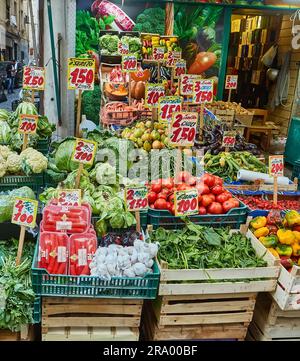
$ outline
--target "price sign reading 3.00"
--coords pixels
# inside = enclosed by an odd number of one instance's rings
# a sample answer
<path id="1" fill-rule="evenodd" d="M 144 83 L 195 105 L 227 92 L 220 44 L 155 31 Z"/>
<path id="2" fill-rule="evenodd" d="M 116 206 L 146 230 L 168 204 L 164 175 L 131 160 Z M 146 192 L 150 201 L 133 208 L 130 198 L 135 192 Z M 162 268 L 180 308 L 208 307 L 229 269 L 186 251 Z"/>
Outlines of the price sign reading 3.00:
<path id="1" fill-rule="evenodd" d="M 125 194 L 127 209 L 130 211 L 138 211 L 149 208 L 148 207 L 148 192 L 147 187 L 143 186 L 138 186 L 140 187 L 134 187 L 126 188 L 125 190 Z"/>
<path id="2" fill-rule="evenodd" d="M 134 54 L 128 54 L 122 56 L 122 70 L 125 72 L 133 72 L 137 71 L 137 56 Z"/>
<path id="3" fill-rule="evenodd" d="M 189 189 L 191 190 L 181 191 L 177 191 L 174 193 L 175 197 L 175 215 L 178 216 L 185 216 L 189 215 L 198 214 L 198 193 L 197 189 Z"/>
<path id="4" fill-rule="evenodd" d="M 58 205 L 67 207 L 74 206 L 80 206 L 81 204 L 81 190 L 79 189 L 77 190 L 65 190 L 59 191 L 58 196 Z"/>
<path id="5" fill-rule="evenodd" d="M 23 76 L 23 89 L 35 90 L 40 91 L 40 90 L 44 90 L 45 84 L 45 68 L 43 67 L 30 67 L 26 66 L 24 67 Z"/>
<path id="6" fill-rule="evenodd" d="M 173 117 L 172 122 L 170 129 L 170 140 L 171 144 L 181 147 L 189 146 L 193 146 L 195 141 L 197 122 L 198 118 L 198 114 L 194 112 L 176 112 L 178 113 L 173 113 Z"/>
<path id="7" fill-rule="evenodd" d="M 157 108 L 158 106 L 159 99 L 165 95 L 165 89 L 163 84 L 158 84 L 146 83 L 145 98 L 145 107 L 148 108 Z"/>
<path id="8" fill-rule="evenodd" d="M 269 174 L 272 176 L 283 176 L 284 174 L 284 160 L 283 155 L 278 155 L 274 156 L 269 156 Z"/>
<path id="9" fill-rule="evenodd" d="M 97 149 L 97 143 L 93 141 L 82 139 L 77 138 L 76 141 L 75 147 L 73 153 L 72 160 L 86 164 L 93 164 L 94 159 Z"/>
<path id="10" fill-rule="evenodd" d="M 159 122 L 165 123 L 169 123 L 170 125 L 172 118 L 172 114 L 175 112 L 180 112 L 182 108 L 182 98 L 178 96 L 168 96 L 164 97 L 159 98 L 158 115 Z"/>
<path id="11" fill-rule="evenodd" d="M 68 90 L 76 90 L 74 89 L 82 90 L 94 90 L 95 66 L 95 59 L 73 58 L 68 58 Z"/>
<path id="12" fill-rule="evenodd" d="M 203 79 L 205 80 L 198 80 L 194 81 L 193 88 L 193 103 L 209 103 L 213 101 L 213 81 L 211 80 L 207 80 Z"/>
<path id="13" fill-rule="evenodd" d="M 23 198 L 17 198 L 16 197 L 15 202 L 13 209 L 13 213 L 11 222 L 18 225 L 27 227 L 34 228 L 36 224 L 36 219 L 38 204 L 38 202 L 34 200 Z"/>
<path id="14" fill-rule="evenodd" d="M 163 62 L 164 58 L 165 48 L 163 47 L 153 47 L 153 60 L 154 60 L 158 62 Z"/>
<path id="15" fill-rule="evenodd" d="M 236 138 L 236 134 L 233 132 L 229 131 L 225 131 L 223 135 L 222 147 L 229 148 L 231 148 L 235 146 Z"/>
<path id="16" fill-rule="evenodd" d="M 24 134 L 35 134 L 36 132 L 38 119 L 38 115 L 29 115 L 21 114 L 20 117 L 19 123 L 18 132 Z"/>

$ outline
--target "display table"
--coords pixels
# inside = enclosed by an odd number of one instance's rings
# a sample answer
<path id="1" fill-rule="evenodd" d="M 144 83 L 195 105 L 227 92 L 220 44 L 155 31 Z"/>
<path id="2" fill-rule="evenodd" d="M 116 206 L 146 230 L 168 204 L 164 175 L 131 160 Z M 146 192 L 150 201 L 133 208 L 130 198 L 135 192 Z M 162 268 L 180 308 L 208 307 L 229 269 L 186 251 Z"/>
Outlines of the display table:
<path id="1" fill-rule="evenodd" d="M 273 131 L 279 129 L 277 126 L 273 125 L 252 125 L 247 127 L 246 128 L 246 141 L 249 142 L 251 133 L 257 133 L 266 134 L 267 136 L 267 140 L 266 149 L 263 150 L 268 150 L 270 146 L 270 144 L 272 137 Z"/>

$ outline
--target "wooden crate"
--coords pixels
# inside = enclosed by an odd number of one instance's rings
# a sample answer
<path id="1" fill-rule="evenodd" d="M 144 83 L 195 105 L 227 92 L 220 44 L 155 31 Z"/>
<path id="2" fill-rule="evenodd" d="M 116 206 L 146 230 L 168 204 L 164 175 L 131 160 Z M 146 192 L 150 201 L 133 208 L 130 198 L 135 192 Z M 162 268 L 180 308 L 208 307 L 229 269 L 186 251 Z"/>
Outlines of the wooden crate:
<path id="1" fill-rule="evenodd" d="M 13 332 L 9 330 L 5 329 L 0 329 L 0 341 L 32 341 L 35 339 L 34 330 L 34 326 L 32 325 L 22 325 L 20 331 L 18 332 Z"/>
<path id="2" fill-rule="evenodd" d="M 229 189 L 251 191 L 273 191 L 275 185 L 271 184 L 266 184 L 262 182 L 258 181 L 257 181 L 252 184 L 241 184 L 243 185 L 226 184 L 223 186 L 227 189 Z M 296 192 L 298 188 L 298 180 L 296 177 L 291 184 L 287 185 L 278 185 L 278 191 L 282 192 L 286 191 L 287 192 Z"/>
<path id="3" fill-rule="evenodd" d="M 138 339 L 143 300 L 117 299 L 105 299 L 59 298 L 45 297 L 42 301 L 42 340 L 65 339 L 74 340 L 79 337 L 85 340 L 97 340 L 105 335 L 105 340 L 115 340 L 123 337 L 126 340 Z"/>
<path id="4" fill-rule="evenodd" d="M 282 311 L 269 294 L 260 294 L 258 297 L 254 313 L 253 320 L 249 328 L 249 339 L 251 339 L 262 341 L 288 341 L 295 340 L 300 341 L 300 311 Z"/>

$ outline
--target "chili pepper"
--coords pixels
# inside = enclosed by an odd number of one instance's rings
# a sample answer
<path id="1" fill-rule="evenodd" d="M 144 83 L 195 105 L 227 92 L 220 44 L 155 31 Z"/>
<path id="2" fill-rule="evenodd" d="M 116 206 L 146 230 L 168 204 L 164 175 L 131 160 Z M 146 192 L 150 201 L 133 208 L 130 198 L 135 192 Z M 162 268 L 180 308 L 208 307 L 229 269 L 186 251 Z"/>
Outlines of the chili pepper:
<path id="1" fill-rule="evenodd" d="M 283 229 L 279 229 L 277 232 L 277 235 L 280 243 L 283 244 L 290 245 L 294 243 L 296 239 L 296 238 L 292 231 L 290 230 Z"/>
<path id="2" fill-rule="evenodd" d="M 273 248 L 268 248 L 268 249 L 275 258 L 279 259 L 280 257 L 277 251 Z"/>
<path id="3" fill-rule="evenodd" d="M 251 227 L 255 229 L 259 229 L 260 228 L 265 227 L 265 226 L 267 223 L 267 218 L 262 216 L 257 216 L 259 217 L 255 217 L 250 223 Z"/>
<path id="4" fill-rule="evenodd" d="M 298 225 L 300 225 L 300 215 L 297 211 L 293 210 L 290 210 L 292 211 L 288 211 L 285 215 L 285 218 L 284 218 L 287 222 L 288 226 L 291 227 Z"/>
<path id="5" fill-rule="evenodd" d="M 292 267 L 293 266 L 293 262 L 290 257 L 286 256 L 281 256 L 280 258 L 280 262 L 283 267 L 288 269 Z"/>
<path id="6" fill-rule="evenodd" d="M 278 241 L 278 237 L 275 235 L 269 235 L 271 236 L 264 237 L 260 237 L 259 240 L 266 248 L 275 247 L 277 245 Z"/>
<path id="7" fill-rule="evenodd" d="M 290 257 L 292 255 L 293 251 L 292 247 L 288 245 L 284 244 L 278 244 L 275 249 L 281 257 L 282 256 L 286 256 Z"/>
<path id="8" fill-rule="evenodd" d="M 300 256 L 300 244 L 296 243 L 293 243 L 292 246 L 293 252 L 293 256 Z"/>
<path id="9" fill-rule="evenodd" d="M 254 235 L 258 238 L 266 236 L 269 234 L 269 229 L 266 227 L 261 227 L 263 228 L 256 229 L 254 233 Z"/>

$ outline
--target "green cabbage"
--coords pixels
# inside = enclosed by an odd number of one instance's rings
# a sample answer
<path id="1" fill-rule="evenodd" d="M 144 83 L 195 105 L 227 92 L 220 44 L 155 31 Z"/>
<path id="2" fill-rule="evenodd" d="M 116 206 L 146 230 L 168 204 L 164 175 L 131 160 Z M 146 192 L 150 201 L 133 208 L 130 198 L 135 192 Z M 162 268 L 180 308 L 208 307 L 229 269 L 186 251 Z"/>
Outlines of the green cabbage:
<path id="1" fill-rule="evenodd" d="M 0 143 L 5 144 L 9 144 L 11 137 L 11 129 L 7 122 L 5 121 L 0 121 Z"/>
<path id="2" fill-rule="evenodd" d="M 71 138 L 67 138 L 61 142 L 56 150 L 54 158 L 55 164 L 59 170 L 63 171 L 67 171 L 69 172 L 77 169 L 79 165 L 79 163 L 77 162 L 73 162 L 71 159 L 74 149 L 75 143 L 75 139 Z"/>

